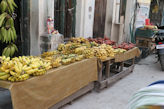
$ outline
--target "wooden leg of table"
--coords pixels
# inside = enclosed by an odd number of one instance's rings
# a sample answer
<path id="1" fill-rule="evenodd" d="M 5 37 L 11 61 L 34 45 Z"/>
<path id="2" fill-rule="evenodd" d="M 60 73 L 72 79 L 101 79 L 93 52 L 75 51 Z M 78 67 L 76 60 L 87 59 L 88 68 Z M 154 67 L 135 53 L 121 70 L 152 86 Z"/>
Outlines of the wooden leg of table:
<path id="1" fill-rule="evenodd" d="M 106 63 L 106 67 L 105 72 L 106 78 L 109 78 L 110 68 L 110 62 L 108 60 Z"/>
<path id="2" fill-rule="evenodd" d="M 132 61 L 132 65 L 136 64 L 135 63 L 135 58 L 133 58 Z"/>
<path id="3" fill-rule="evenodd" d="M 102 65 L 102 66 L 99 72 L 98 76 L 98 80 L 101 81 L 102 81 L 102 76 L 103 64 Z"/>
<path id="4" fill-rule="evenodd" d="M 125 62 L 121 62 L 120 69 L 120 71 L 123 71 L 124 63 Z"/>

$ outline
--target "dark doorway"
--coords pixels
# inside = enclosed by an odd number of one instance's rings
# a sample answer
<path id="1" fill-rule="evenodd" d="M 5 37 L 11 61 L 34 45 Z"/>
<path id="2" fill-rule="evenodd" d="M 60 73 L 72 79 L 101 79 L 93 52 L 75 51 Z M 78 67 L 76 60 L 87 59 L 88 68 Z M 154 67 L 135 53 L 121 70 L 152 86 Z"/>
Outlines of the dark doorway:
<path id="1" fill-rule="evenodd" d="M 94 20 L 94 24 L 93 33 L 93 37 L 96 37 L 94 38 L 99 37 L 104 37 L 105 27 L 106 12 L 106 10 L 107 0 L 95 0 L 95 13 L 94 17 L 95 15 Z"/>
<path id="2" fill-rule="evenodd" d="M 75 35 L 75 31 L 76 15 L 76 0 L 55 0 L 54 11 L 54 17 L 55 21 L 54 26 L 57 30 L 59 30 L 60 33 L 64 35 L 65 39 L 66 38 L 74 37 Z"/>

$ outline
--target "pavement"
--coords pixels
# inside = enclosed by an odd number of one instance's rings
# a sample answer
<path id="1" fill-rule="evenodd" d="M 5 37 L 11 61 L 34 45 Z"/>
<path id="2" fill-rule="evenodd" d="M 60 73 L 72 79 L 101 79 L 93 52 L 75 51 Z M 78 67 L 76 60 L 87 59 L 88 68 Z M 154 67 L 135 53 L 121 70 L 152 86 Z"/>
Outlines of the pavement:
<path id="1" fill-rule="evenodd" d="M 128 102 L 134 93 L 138 90 L 144 87 L 145 87 L 153 82 L 160 80 L 164 80 L 164 72 L 161 71 L 160 64 L 155 62 L 158 60 L 155 57 L 155 55 L 151 55 L 146 58 L 142 60 L 137 64 L 136 65 L 133 73 L 127 76 L 113 85 L 112 87 L 107 88 L 103 90 L 99 93 L 95 92 L 89 93 L 81 97 L 74 101 L 73 101 L 72 105 L 67 105 L 62 108 L 63 109 L 126 109 Z"/>

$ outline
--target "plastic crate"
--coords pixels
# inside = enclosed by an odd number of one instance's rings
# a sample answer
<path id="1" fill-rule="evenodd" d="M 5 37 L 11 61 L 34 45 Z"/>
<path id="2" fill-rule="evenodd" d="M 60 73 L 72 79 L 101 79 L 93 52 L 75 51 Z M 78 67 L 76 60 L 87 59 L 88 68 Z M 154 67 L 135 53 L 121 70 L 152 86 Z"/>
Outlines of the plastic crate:
<path id="1" fill-rule="evenodd" d="M 156 33 L 158 31 L 156 31 L 149 29 L 144 29 L 141 27 L 142 28 L 137 28 L 135 34 L 136 37 L 142 37 L 149 38 L 153 37 Z"/>

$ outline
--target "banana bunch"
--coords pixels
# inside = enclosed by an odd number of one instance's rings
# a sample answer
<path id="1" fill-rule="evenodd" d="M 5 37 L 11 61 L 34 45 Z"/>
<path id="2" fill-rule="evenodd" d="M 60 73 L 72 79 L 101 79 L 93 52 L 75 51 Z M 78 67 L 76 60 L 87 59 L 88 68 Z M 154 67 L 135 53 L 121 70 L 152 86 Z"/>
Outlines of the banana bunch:
<path id="1" fill-rule="evenodd" d="M 78 56 L 77 55 L 75 59 L 76 61 L 80 61 L 85 58 L 84 57 L 83 55 L 79 55 Z"/>
<path id="2" fill-rule="evenodd" d="M 114 57 L 115 56 L 114 49 L 113 50 L 112 46 L 108 45 L 106 45 L 106 48 L 103 48 L 106 50 L 108 58 L 109 57 Z"/>
<path id="3" fill-rule="evenodd" d="M 46 71 L 45 69 L 38 69 L 37 71 L 33 73 L 33 76 L 38 76 L 43 75 L 47 72 Z"/>
<path id="4" fill-rule="evenodd" d="M 0 63 L 4 64 L 2 63 L 6 62 L 9 62 L 10 61 L 10 57 L 2 56 L 0 56 Z"/>
<path id="5" fill-rule="evenodd" d="M 61 58 L 59 57 L 55 59 L 52 61 L 52 66 L 53 68 L 57 68 L 57 67 L 61 66 Z"/>
<path id="6" fill-rule="evenodd" d="M 10 74 L 5 72 L 0 72 L 0 80 L 7 80 L 10 76 Z"/>
<path id="7" fill-rule="evenodd" d="M 0 26 L 1 28 L 4 23 L 5 23 L 6 17 L 9 15 L 5 12 L 1 14 L 0 17 Z"/>
<path id="8" fill-rule="evenodd" d="M 2 0 L 0 4 L 0 9 L 2 13 L 8 11 L 11 15 L 14 11 L 16 6 L 17 9 L 17 6 L 14 1 L 15 0 Z"/>
<path id="9" fill-rule="evenodd" d="M 106 50 L 98 47 L 95 47 L 94 49 L 95 57 L 99 58 L 99 59 L 103 60 L 107 59 L 107 55 L 108 57 Z"/>
<path id="10" fill-rule="evenodd" d="M 93 58 L 94 56 L 94 50 L 92 48 L 88 48 L 83 51 L 83 56 L 84 54 L 85 58 Z"/>
<path id="11" fill-rule="evenodd" d="M 14 22 L 13 19 L 11 18 L 7 20 L 7 23 L 10 23 L 10 25 L 8 24 L 7 26 L 10 28 L 6 29 L 6 27 L 2 27 L 0 30 L 0 34 L 1 32 L 0 36 L 0 40 L 6 43 L 10 43 L 15 41 L 17 38 L 16 31 L 14 27 L 15 26 L 10 26 L 15 24 L 12 22 Z M 9 21 L 10 19 L 11 21 Z M 12 19 L 12 20 L 11 20 L 11 19 Z"/>
<path id="12" fill-rule="evenodd" d="M 68 58 L 66 59 L 62 59 L 61 61 L 62 65 L 67 65 L 71 63 L 72 63 L 72 58 Z"/>
<path id="13" fill-rule="evenodd" d="M 17 82 L 24 81 L 30 78 L 30 76 L 28 74 L 24 74 L 18 77 L 12 76 L 8 77 L 8 80 L 12 82 Z"/>
<path id="14" fill-rule="evenodd" d="M 120 54 L 121 54 L 127 51 L 127 50 L 119 48 L 117 49 L 115 49 L 114 52 L 115 55 Z"/>
<path id="15" fill-rule="evenodd" d="M 8 57 L 12 57 L 17 50 L 18 52 L 18 49 L 15 44 L 10 44 L 12 45 L 9 45 L 5 48 L 4 49 L 2 53 L 2 55 Z"/>
<path id="16" fill-rule="evenodd" d="M 86 48 L 86 46 L 82 46 L 75 49 L 75 54 L 81 55 Z"/>
<path id="17" fill-rule="evenodd" d="M 56 50 L 54 51 L 45 52 L 40 56 L 45 57 L 49 57 L 55 55 L 59 53 L 60 52 Z"/>
<path id="18" fill-rule="evenodd" d="M 0 56 L 1 63 L 0 72 L 4 72 L 2 74 L 3 77 L 1 79 L 1 73 L 0 75 L 0 79 L 5 80 L 9 79 L 8 80 L 13 82 L 22 81 L 26 80 L 30 78 L 30 76 L 37 76 L 45 74 L 47 70 L 51 69 L 52 67 L 50 62 L 48 62 L 45 60 L 39 57 L 27 56 L 21 56 L 13 58 L 12 57 L 11 61 L 9 57 L 2 56 L 1 58 Z"/>
<path id="19" fill-rule="evenodd" d="M 88 42 L 88 40 L 82 37 L 77 37 L 79 38 L 71 38 L 71 41 L 75 43 L 84 43 Z"/>

